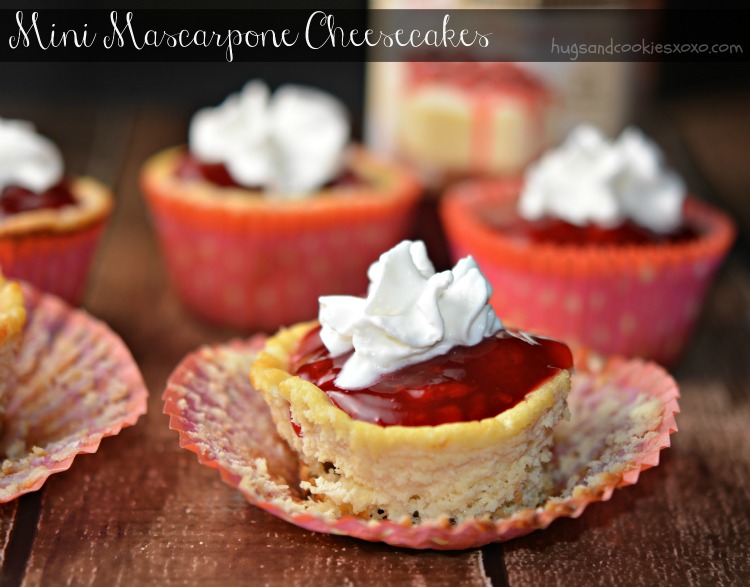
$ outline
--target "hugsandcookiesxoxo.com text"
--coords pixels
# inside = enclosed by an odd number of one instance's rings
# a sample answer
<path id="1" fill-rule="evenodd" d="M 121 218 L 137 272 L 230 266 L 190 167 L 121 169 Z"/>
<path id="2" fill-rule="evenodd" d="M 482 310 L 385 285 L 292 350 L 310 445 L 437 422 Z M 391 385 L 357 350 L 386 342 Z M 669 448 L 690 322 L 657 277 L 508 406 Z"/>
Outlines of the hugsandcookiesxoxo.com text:
<path id="1" fill-rule="evenodd" d="M 229 29 L 224 32 L 204 29 L 191 30 L 187 28 L 172 31 L 149 28 L 142 29 L 135 23 L 135 13 L 131 11 L 123 12 L 114 10 L 109 13 L 111 31 L 103 35 L 88 29 L 88 23 L 82 23 L 80 27 L 58 30 L 54 22 L 43 22 L 38 11 L 27 14 L 19 10 L 16 14 L 17 32 L 9 37 L 10 49 L 34 47 L 45 50 L 63 47 L 89 48 L 97 46 L 109 49 L 128 47 L 140 51 L 151 48 L 181 48 L 198 47 L 223 49 L 226 62 L 234 61 L 236 48 L 280 47 L 292 47 L 303 43 L 309 49 L 360 47 L 466 48 L 474 46 L 485 48 L 489 46 L 491 34 L 467 29 L 451 29 L 449 13 L 443 16 L 441 28 L 384 30 L 348 28 L 336 25 L 334 15 L 321 10 L 313 11 L 307 19 L 303 30 L 285 29 L 247 30 Z"/>

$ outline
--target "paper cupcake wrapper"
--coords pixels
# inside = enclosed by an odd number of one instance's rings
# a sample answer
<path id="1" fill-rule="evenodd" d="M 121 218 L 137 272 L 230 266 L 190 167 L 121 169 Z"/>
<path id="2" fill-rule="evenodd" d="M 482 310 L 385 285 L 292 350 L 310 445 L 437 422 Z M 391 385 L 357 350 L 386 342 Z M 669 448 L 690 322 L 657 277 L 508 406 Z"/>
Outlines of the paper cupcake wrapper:
<path id="1" fill-rule="evenodd" d="M 589 503 L 608 500 L 616 488 L 636 483 L 641 471 L 658 464 L 660 451 L 670 444 L 670 434 L 676 430 L 678 389 L 673 379 L 658 366 L 638 360 L 612 359 L 603 364 L 598 360 L 580 361 L 588 367 L 574 375 L 569 401 L 572 420 L 557 429 L 554 478 L 557 486 L 556 495 L 539 507 L 522 510 L 506 518 L 469 520 L 452 527 L 448 519 L 428 520 L 418 524 L 368 520 L 351 516 L 333 517 L 318 508 L 319 504 L 306 498 L 299 488 L 298 461 L 276 432 L 268 410 L 259 393 L 250 384 L 248 372 L 265 339 L 261 336 L 246 341 L 202 348 L 185 358 L 169 379 L 164 396 L 164 412 L 170 416 L 170 427 L 179 432 L 180 446 L 196 453 L 201 464 L 218 469 L 223 480 L 241 491 L 250 503 L 305 529 L 419 549 L 462 549 L 508 540 L 548 526 L 559 517 L 579 517 Z"/>
<path id="2" fill-rule="evenodd" d="M 151 181 L 147 167 L 142 183 L 173 288 L 187 307 L 196 313 L 217 323 L 248 329 L 276 330 L 279 326 L 313 318 L 317 315 L 318 296 L 334 293 L 363 294 L 367 285 L 366 270 L 382 253 L 397 243 L 408 233 L 420 189 L 411 177 L 399 178 L 393 192 L 386 194 L 364 188 L 344 198 L 323 197 L 294 202 L 269 201 L 248 197 L 238 190 L 217 203 L 189 196 L 189 184 L 175 180 Z M 174 190 L 186 191 L 186 197 L 175 197 Z"/>
<path id="3" fill-rule="evenodd" d="M 74 305 L 78 305 L 82 300 L 90 267 L 97 244 L 105 226 L 103 221 L 82 230 L 73 232 L 32 234 L 27 236 L 10 236 L 0 237 L 0 266 L 7 277 L 29 282 L 42 290 L 55 295 Z"/>
<path id="4" fill-rule="evenodd" d="M 77 454 L 96 452 L 102 438 L 118 434 L 123 427 L 133 425 L 147 409 L 147 391 L 135 362 L 121 339 L 105 325 L 82 311 L 73 309 L 54 296 L 41 293 L 31 286 L 24 284 L 23 289 L 27 312 L 27 320 L 16 363 L 18 382 L 8 392 L 1 451 L 5 456 L 0 472 L 0 503 L 9 501 L 41 487 L 50 475 L 69 469 Z"/>
<path id="5" fill-rule="evenodd" d="M 481 221 L 480 211 L 507 204 L 516 198 L 521 186 L 519 181 L 467 183 L 451 191 L 442 203 L 441 214 L 453 257 L 457 259 L 472 254 L 493 287 L 492 304 L 499 316 L 510 325 L 560 338 L 571 344 L 595 348 L 602 353 L 645 357 L 667 365 L 673 362 L 689 339 L 711 280 L 734 239 L 733 223 L 725 214 L 691 198 L 686 202 L 685 217 L 705 232 L 701 236 L 683 243 L 648 246 L 614 247 L 581 249 L 550 244 L 520 244 Z"/>

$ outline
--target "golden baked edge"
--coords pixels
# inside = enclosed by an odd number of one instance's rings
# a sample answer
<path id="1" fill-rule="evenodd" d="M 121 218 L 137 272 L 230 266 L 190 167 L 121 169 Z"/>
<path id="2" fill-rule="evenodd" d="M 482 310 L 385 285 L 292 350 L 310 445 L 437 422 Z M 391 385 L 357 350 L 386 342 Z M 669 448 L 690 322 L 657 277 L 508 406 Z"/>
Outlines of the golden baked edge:
<path id="1" fill-rule="evenodd" d="M 0 273 L 0 343 L 4 343 L 5 341 L 19 336 L 23 328 L 26 317 L 26 312 L 22 292 L 18 283 L 6 280 Z"/>
<path id="2" fill-rule="evenodd" d="M 67 206 L 57 209 L 42 209 L 23 212 L 6 217 L 0 223 L 0 237 L 11 237 L 31 235 L 35 233 L 66 233 L 84 229 L 109 217 L 114 204 L 112 193 L 105 185 L 94 179 L 88 177 L 72 178 L 69 186 L 71 193 L 76 201 L 76 206 Z"/>
<path id="3" fill-rule="evenodd" d="M 365 180 L 364 185 L 356 184 L 351 187 L 322 188 L 315 193 L 315 198 L 307 198 L 287 200 L 258 190 L 235 187 L 222 187 L 201 179 L 184 180 L 177 176 L 176 169 L 185 151 L 185 146 L 176 146 L 157 153 L 145 162 L 141 172 L 141 183 L 145 193 L 157 193 L 162 197 L 199 206 L 217 207 L 234 211 L 250 210 L 272 206 L 291 212 L 321 208 L 335 208 L 341 205 L 341 198 L 356 194 L 355 203 L 368 199 L 394 201 L 415 199 L 418 188 L 413 175 L 391 162 L 379 159 L 360 147 L 350 147 L 347 152 L 347 165 Z M 248 195 L 264 196 L 254 199 Z"/>

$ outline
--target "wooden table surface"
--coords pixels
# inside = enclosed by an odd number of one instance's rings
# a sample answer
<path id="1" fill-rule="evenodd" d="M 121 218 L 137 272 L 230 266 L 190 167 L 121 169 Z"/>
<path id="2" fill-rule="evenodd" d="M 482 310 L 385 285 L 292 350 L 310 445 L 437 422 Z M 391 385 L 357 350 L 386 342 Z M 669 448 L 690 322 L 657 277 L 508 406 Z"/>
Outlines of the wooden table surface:
<path id="1" fill-rule="evenodd" d="M 226 340 L 238 333 L 205 325 L 184 312 L 169 289 L 137 184 L 138 169 L 145 157 L 164 147 L 184 141 L 187 114 L 153 107 L 107 106 L 97 110 L 71 105 L 54 112 L 36 105 L 0 102 L 2 116 L 30 118 L 62 147 L 71 170 L 108 181 L 117 194 L 117 211 L 100 247 L 84 307 L 119 333 L 133 353 L 150 391 L 149 412 L 137 425 L 103 441 L 97 454 L 78 457 L 69 471 L 52 476 L 41 490 L 0 507 L 1 585 L 323 585 L 336 584 L 369 585 L 750 585 L 750 278 L 747 240 L 740 240 L 709 295 L 695 338 L 674 372 L 682 391 L 679 428 L 659 467 L 645 472 L 636 486 L 617 491 L 611 501 L 590 506 L 579 519 L 557 520 L 550 528 L 510 542 L 462 552 L 411 551 L 339 537 L 315 534 L 299 529 L 247 504 L 239 492 L 220 482 L 217 472 L 199 465 L 194 454 L 182 450 L 162 411 L 161 393 L 170 372 L 184 355 L 205 343 Z M 746 235 L 750 234 L 750 111 L 748 94 L 725 94 L 656 104 L 647 123 L 692 185 L 732 212 Z"/>

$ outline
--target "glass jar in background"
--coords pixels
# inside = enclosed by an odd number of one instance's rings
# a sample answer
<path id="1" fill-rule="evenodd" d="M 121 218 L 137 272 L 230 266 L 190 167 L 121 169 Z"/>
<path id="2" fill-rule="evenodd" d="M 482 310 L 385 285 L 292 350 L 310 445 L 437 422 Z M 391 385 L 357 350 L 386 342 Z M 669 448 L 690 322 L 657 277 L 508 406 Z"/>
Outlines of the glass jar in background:
<path id="1" fill-rule="evenodd" d="M 650 93 L 653 70 L 650 63 L 574 61 L 544 62 L 466 62 L 369 62 L 367 66 L 365 127 L 365 141 L 375 151 L 407 162 L 417 170 L 435 196 L 457 180 L 469 177 L 512 177 L 518 175 L 547 148 L 558 143 L 573 127 L 582 122 L 592 123 L 613 137 L 636 118 L 637 108 Z M 566 7 L 569 3 L 518 0 L 452 1 L 421 0 L 403 3 L 392 0 L 372 0 L 371 9 L 461 9 Z M 522 20 L 513 18 L 508 35 L 520 58 L 525 54 L 525 44 L 546 42 L 549 20 L 542 22 L 528 16 Z"/>

